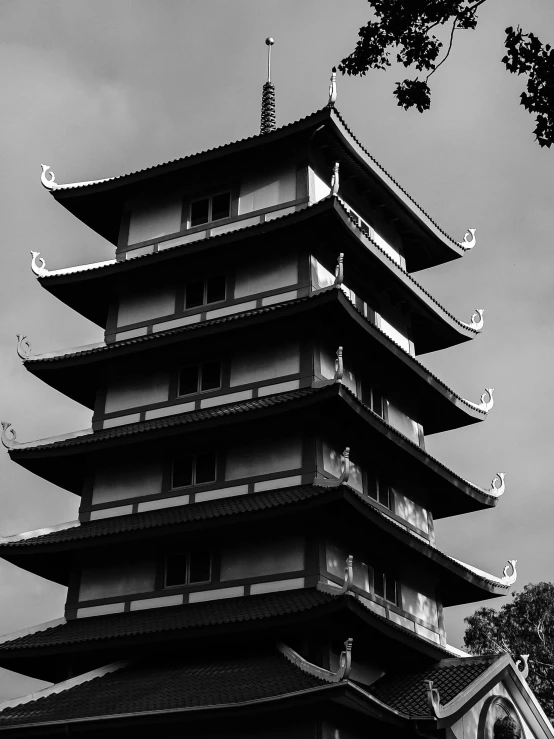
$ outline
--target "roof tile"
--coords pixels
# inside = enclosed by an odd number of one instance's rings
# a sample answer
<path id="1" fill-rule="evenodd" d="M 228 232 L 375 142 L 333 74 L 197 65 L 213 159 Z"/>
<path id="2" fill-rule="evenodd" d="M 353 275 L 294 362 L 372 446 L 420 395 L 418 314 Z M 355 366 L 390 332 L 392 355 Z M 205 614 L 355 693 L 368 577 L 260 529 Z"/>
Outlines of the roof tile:
<path id="1" fill-rule="evenodd" d="M 480 657 L 482 658 L 465 658 L 444 660 L 428 670 L 408 673 L 388 673 L 372 684 L 368 690 L 371 694 L 391 707 L 406 714 L 423 717 L 432 716 L 431 710 L 428 704 L 426 691 L 425 680 L 432 680 L 434 688 L 438 689 L 442 706 L 446 705 L 490 667 L 491 663 L 495 658 Z"/>

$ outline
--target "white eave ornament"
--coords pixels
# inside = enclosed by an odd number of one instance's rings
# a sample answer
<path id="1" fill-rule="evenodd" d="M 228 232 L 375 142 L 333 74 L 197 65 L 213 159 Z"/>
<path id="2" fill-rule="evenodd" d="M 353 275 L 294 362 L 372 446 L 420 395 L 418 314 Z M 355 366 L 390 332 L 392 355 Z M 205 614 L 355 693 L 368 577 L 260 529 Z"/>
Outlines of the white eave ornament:
<path id="1" fill-rule="evenodd" d="M 508 562 L 505 566 L 503 570 L 503 575 L 500 582 L 504 585 L 511 586 L 516 583 L 517 577 L 517 569 L 516 571 L 517 560 L 515 559 L 513 560 L 508 560 Z M 512 573 L 509 576 L 508 573 L 511 568 Z"/>
<path id="2" fill-rule="evenodd" d="M 466 231 L 464 236 L 464 240 L 462 242 L 458 242 L 459 246 L 466 250 L 470 250 L 475 246 L 476 242 L 476 236 L 475 238 L 476 228 L 471 228 Z"/>
<path id="3" fill-rule="evenodd" d="M 40 256 L 40 252 L 31 251 L 32 259 L 31 267 L 34 274 L 38 277 L 44 277 L 49 273 L 45 266 L 45 260 Z"/>
<path id="4" fill-rule="evenodd" d="M 505 480 L 506 472 L 498 472 L 493 479 L 488 493 L 490 495 L 499 498 L 505 491 Z M 497 486 L 497 482 L 499 483 Z"/>
<path id="5" fill-rule="evenodd" d="M 41 164 L 42 171 L 41 174 L 41 183 L 46 189 L 51 191 L 59 187 L 55 181 L 55 174 L 51 170 L 49 165 Z"/>
<path id="6" fill-rule="evenodd" d="M 480 331 L 483 329 L 484 321 L 483 315 L 484 313 L 484 309 L 477 309 L 473 312 L 470 323 L 460 322 L 465 326 L 475 331 Z"/>

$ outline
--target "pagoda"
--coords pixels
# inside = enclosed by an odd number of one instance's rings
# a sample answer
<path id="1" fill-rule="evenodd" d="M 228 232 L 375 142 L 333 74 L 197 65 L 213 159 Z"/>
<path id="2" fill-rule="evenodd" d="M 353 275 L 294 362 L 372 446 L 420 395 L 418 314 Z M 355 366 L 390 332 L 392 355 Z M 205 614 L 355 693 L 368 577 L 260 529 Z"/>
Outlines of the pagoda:
<path id="1" fill-rule="evenodd" d="M 62 185 L 44 164 L 41 181 L 58 203 L 116 247 L 112 260 L 49 271 L 41 254 L 32 252 L 32 269 L 41 287 L 106 331 L 103 343 L 35 355 L 27 337 L 19 336 L 17 349 L 27 372 L 93 411 L 90 429 L 24 443 L 6 421 L 1 435 L 12 461 L 80 498 L 79 520 L 0 538 L 0 558 L 68 588 L 64 618 L 0 638 L 0 666 L 54 684 L 38 693 L 0 703 L 0 733 L 12 736 L 120 736 L 124 732 L 191 739 L 229 737 L 352 739 L 367 737 L 553 737 L 553 729 L 526 683 L 527 659 L 501 655 L 471 657 L 446 643 L 443 608 L 505 595 L 515 580 L 515 560 L 497 577 L 456 560 L 435 546 L 434 520 L 494 507 L 505 488 L 502 472 L 486 488 L 462 478 L 425 451 L 425 436 L 484 421 L 493 404 L 491 388 L 476 403 L 463 399 L 421 364 L 418 357 L 474 339 L 483 327 L 483 311 L 475 311 L 468 322 L 457 319 L 419 285 L 412 273 L 460 258 L 476 244 L 473 228 L 458 242 L 449 237 L 368 153 L 336 108 L 336 80 L 333 72 L 326 106 L 281 128 L 275 126 L 275 90 L 269 78 L 264 87 L 261 134 L 127 175 Z"/>

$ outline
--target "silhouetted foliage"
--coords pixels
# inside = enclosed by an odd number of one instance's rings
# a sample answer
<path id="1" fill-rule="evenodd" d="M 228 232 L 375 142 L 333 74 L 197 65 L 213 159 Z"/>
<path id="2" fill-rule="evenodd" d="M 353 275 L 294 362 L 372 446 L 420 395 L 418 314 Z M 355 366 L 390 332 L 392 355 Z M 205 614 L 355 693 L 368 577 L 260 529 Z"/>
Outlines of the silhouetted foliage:
<path id="1" fill-rule="evenodd" d="M 390 55 L 396 49 L 396 62 L 426 74 L 397 82 L 393 93 L 399 105 L 406 109 L 414 107 L 421 112 L 430 108 L 431 91 L 428 85 L 429 78 L 447 59 L 452 49 L 455 33 L 461 30 L 474 30 L 477 26 L 477 9 L 487 0 L 367 0 L 377 18 L 359 29 L 359 39 L 353 52 L 342 60 L 338 68 L 343 74 L 364 76 L 369 69 L 385 69 L 390 66 Z M 502 61 L 509 72 L 527 77 L 526 91 L 521 94 L 521 103 L 535 118 L 536 124 L 534 132 L 539 145 L 550 147 L 554 141 L 554 54 L 549 44 L 543 45 L 534 33 L 526 33 L 518 26 L 516 30 L 511 27 L 506 29 L 505 54 Z M 432 31 L 441 28 L 449 28 L 449 43 L 439 61 L 443 44 Z"/>
<path id="2" fill-rule="evenodd" d="M 475 655 L 508 652 L 516 659 L 523 654 L 529 654 L 529 675 L 527 680 L 550 720 L 554 719 L 554 584 L 542 582 L 537 584 L 526 585 L 521 593 L 513 593 L 513 600 L 501 607 L 499 611 L 484 607 L 465 619 L 467 626 L 464 638 L 465 645 L 469 652 Z"/>

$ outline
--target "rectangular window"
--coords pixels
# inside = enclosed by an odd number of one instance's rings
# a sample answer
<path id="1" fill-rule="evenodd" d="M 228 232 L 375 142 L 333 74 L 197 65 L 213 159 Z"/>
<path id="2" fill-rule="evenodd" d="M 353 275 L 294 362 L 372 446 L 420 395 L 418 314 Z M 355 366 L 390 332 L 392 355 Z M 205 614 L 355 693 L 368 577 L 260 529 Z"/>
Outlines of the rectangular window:
<path id="1" fill-rule="evenodd" d="M 185 310 L 196 308 L 212 303 L 224 301 L 226 297 L 226 278 L 223 274 L 210 277 L 187 282 L 185 286 Z"/>
<path id="2" fill-rule="evenodd" d="M 216 480 L 216 456 L 214 452 L 201 453 L 203 454 L 185 456 L 173 459 L 171 485 L 172 489 L 185 487 L 213 482 Z"/>
<path id="3" fill-rule="evenodd" d="M 231 207 L 231 199 L 230 192 L 226 192 L 197 200 L 191 202 L 190 211 L 190 227 L 195 227 L 230 217 Z"/>
<path id="4" fill-rule="evenodd" d="M 374 594 L 380 597 L 397 606 L 397 584 L 394 578 L 378 570 L 374 570 Z"/>
<path id="5" fill-rule="evenodd" d="M 391 508 L 391 497 L 389 485 L 382 481 L 381 479 L 368 475 L 368 485 L 367 490 L 370 497 L 389 509 Z"/>
<path id="6" fill-rule="evenodd" d="M 165 576 L 165 587 L 172 587 L 210 582 L 211 578 L 211 557 L 210 552 L 204 551 L 196 551 L 192 552 L 177 552 L 171 553 L 166 556 Z"/>
<path id="7" fill-rule="evenodd" d="M 182 396 L 219 389 L 221 386 L 221 363 L 218 361 L 212 361 L 197 365 L 193 365 L 184 367 L 179 370 L 177 396 Z"/>

